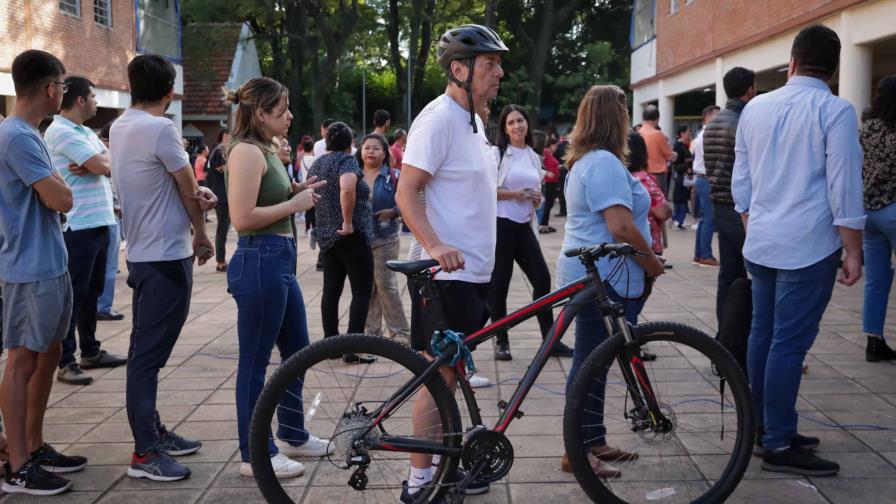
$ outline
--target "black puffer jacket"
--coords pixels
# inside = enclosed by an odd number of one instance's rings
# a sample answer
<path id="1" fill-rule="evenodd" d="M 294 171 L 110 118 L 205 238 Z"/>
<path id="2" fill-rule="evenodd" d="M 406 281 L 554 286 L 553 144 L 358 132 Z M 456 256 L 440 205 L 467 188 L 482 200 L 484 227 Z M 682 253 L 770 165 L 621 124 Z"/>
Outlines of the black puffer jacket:
<path id="1" fill-rule="evenodd" d="M 731 181 L 735 156 L 735 142 L 736 132 L 740 116 L 746 102 L 738 99 L 728 99 L 725 106 L 705 128 L 703 135 L 704 160 L 707 174 L 711 185 L 710 195 L 713 202 L 726 205 L 735 206 L 731 192 Z"/>

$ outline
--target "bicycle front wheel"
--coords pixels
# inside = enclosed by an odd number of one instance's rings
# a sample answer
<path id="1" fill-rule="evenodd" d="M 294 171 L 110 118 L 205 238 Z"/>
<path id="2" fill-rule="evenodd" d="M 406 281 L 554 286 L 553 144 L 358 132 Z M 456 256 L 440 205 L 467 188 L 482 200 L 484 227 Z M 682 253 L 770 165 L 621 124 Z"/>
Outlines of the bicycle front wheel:
<path id="1" fill-rule="evenodd" d="M 643 367 L 629 359 L 622 334 L 608 339 L 585 360 L 568 395 L 564 418 L 564 441 L 571 465 L 579 483 L 593 501 L 605 503 L 656 503 L 723 502 L 735 489 L 748 465 L 755 433 L 752 403 L 745 376 L 733 357 L 716 341 L 698 330 L 681 324 L 658 322 L 635 326 L 633 335 L 637 345 L 650 344 L 650 350 L 659 356 L 655 362 L 643 362 Z M 652 392 L 660 419 L 644 406 L 645 389 Z M 634 383 L 630 388 L 623 375 L 630 370 Z"/>
<path id="2" fill-rule="evenodd" d="M 386 338 L 355 334 L 328 338 L 310 345 L 285 361 L 265 386 L 254 411 L 250 431 L 250 451 L 253 471 L 260 490 L 268 502 L 281 503 L 301 502 L 380 503 L 398 502 L 409 468 L 409 452 L 391 440 L 400 440 L 407 446 L 416 444 L 438 449 L 459 449 L 462 439 L 460 420 L 457 404 L 441 375 L 436 373 L 403 402 L 391 401 L 397 392 L 427 370 L 429 362 L 407 346 Z M 415 494 L 416 504 L 439 500 L 453 479 L 459 460 L 457 456 L 443 455 L 430 484 Z M 305 474 L 297 479 L 278 479 L 270 461 L 269 442 L 273 433 L 281 452 L 305 464 Z M 329 440 L 328 453 L 317 457 L 295 456 L 288 445 L 302 443 L 309 433 Z M 425 391 L 430 398 L 424 424 L 412 418 L 417 396 Z M 377 358 L 372 364 L 344 364 L 341 357 L 348 353 L 364 354 Z M 385 403 L 391 403 L 387 414 L 382 411 Z"/>

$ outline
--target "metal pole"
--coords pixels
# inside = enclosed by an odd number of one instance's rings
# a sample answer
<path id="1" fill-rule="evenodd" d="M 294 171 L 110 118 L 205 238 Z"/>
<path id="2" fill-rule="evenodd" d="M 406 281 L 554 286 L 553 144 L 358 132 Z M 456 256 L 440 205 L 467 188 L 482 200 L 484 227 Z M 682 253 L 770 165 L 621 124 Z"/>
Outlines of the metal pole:
<path id="1" fill-rule="evenodd" d="M 407 109 L 408 129 L 410 129 L 412 118 L 411 116 L 412 112 L 411 98 L 412 94 L 412 81 L 411 77 L 412 73 L 411 69 L 412 67 L 412 58 L 413 56 L 412 51 L 409 51 L 408 58 L 407 85 Z"/>
<path id="2" fill-rule="evenodd" d="M 362 131 L 362 136 L 366 136 L 366 122 L 367 118 L 366 107 L 366 68 L 362 68 Z"/>

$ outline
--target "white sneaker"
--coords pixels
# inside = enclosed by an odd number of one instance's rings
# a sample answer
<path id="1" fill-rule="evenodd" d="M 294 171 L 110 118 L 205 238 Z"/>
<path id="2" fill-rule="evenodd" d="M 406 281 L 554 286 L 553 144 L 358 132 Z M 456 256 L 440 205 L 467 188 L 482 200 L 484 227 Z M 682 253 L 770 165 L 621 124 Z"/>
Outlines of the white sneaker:
<path id="1" fill-rule="evenodd" d="M 303 475 L 305 471 L 303 464 L 293 460 L 281 453 L 271 457 L 271 463 L 276 477 L 281 479 L 285 478 L 298 477 Z M 240 475 L 248 477 L 254 477 L 251 464 L 247 462 L 242 462 L 240 466 Z"/>
<path id="2" fill-rule="evenodd" d="M 299 446 L 293 446 L 286 442 L 278 440 L 277 445 L 281 453 L 289 457 L 297 458 L 302 457 L 321 457 L 335 453 L 335 444 L 331 443 L 329 439 L 321 439 L 315 436 L 311 435 L 306 443 Z"/>
<path id="3" fill-rule="evenodd" d="M 490 386 L 491 382 L 489 378 L 481 376 L 475 374 L 468 377 L 468 380 L 472 388 L 481 388 Z"/>

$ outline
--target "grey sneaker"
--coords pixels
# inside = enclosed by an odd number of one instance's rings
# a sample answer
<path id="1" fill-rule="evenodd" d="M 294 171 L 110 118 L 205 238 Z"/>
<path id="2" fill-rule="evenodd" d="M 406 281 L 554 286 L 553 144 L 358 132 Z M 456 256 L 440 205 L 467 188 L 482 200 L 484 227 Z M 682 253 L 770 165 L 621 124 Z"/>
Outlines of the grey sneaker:
<path id="1" fill-rule="evenodd" d="M 160 437 L 157 448 L 173 456 L 183 456 L 192 454 L 197 452 L 202 446 L 202 442 L 187 439 L 171 431 L 168 431 L 164 425 L 161 426 Z"/>
<path id="2" fill-rule="evenodd" d="M 135 453 L 132 455 L 132 461 L 127 471 L 127 475 L 132 478 L 147 478 L 154 481 L 167 482 L 182 480 L 189 477 L 191 473 L 189 468 L 176 462 L 171 456 L 164 452 L 154 449 L 150 449 L 142 458 Z"/>
<path id="3" fill-rule="evenodd" d="M 80 360 L 80 365 L 82 369 L 107 368 L 112 368 L 127 364 L 127 358 L 109 353 L 102 349 L 97 355 L 89 357 L 82 356 Z"/>
<path id="4" fill-rule="evenodd" d="M 72 363 L 58 370 L 57 376 L 57 380 L 66 383 L 76 385 L 89 385 L 93 382 L 93 378 L 85 373 L 83 371 L 77 363 Z"/>

